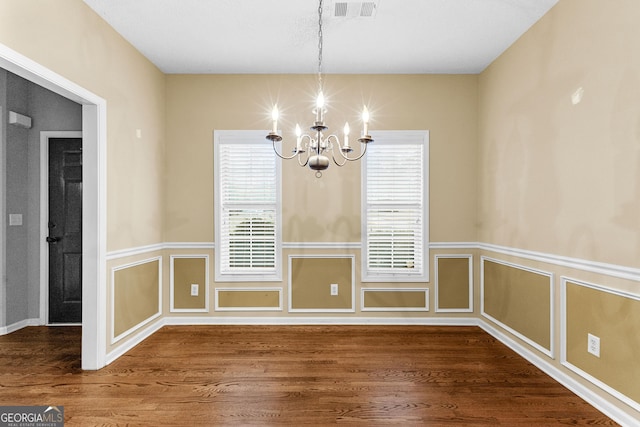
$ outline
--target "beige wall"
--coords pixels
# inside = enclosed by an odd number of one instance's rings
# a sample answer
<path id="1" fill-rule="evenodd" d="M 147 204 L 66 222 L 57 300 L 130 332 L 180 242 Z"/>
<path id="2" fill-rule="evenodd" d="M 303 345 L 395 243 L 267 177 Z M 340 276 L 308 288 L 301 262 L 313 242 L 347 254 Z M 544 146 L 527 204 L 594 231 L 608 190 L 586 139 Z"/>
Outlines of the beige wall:
<path id="1" fill-rule="evenodd" d="M 637 275 L 640 256 L 640 62 L 637 23 L 640 16 L 640 2 L 633 0 L 561 0 L 549 12 L 479 76 L 478 221 L 480 242 L 531 252 L 480 252 L 485 255 L 526 268 L 537 268 L 553 274 L 550 319 L 538 318 L 529 305 L 518 309 L 513 300 L 514 294 L 529 299 L 536 285 L 523 281 L 504 285 L 497 296 L 484 295 L 489 312 L 516 314 L 510 320 L 503 316 L 495 326 L 503 333 L 510 335 L 505 326 L 521 330 L 525 338 L 537 342 L 535 331 L 520 328 L 528 322 L 552 322 L 552 363 L 562 372 L 576 378 L 561 361 L 561 350 L 566 347 L 569 361 L 585 371 L 577 380 L 612 405 L 640 420 L 640 412 L 596 387 L 587 376 L 593 376 L 625 396 L 637 399 L 637 382 L 627 380 L 638 376 L 637 362 L 629 358 L 629 349 L 635 346 L 637 318 L 627 315 L 635 303 L 591 289 L 571 287 L 567 300 L 561 293 L 562 277 L 572 277 L 598 284 L 602 289 L 640 294 L 638 280 L 623 280 Z M 601 335 L 601 360 L 587 353 L 586 334 L 590 332 Z M 482 279 L 495 285 L 508 276 L 508 271 L 493 268 Z M 553 263 L 541 262 L 531 253 L 543 255 Z M 567 331 L 562 329 L 562 316 L 567 316 Z M 565 263 L 573 258 L 584 261 Z M 629 268 L 629 275 L 618 273 Z"/>
<path id="2" fill-rule="evenodd" d="M 162 242 L 163 226 L 162 205 L 165 96 L 164 92 L 165 76 L 80 0 L 2 0 L 0 4 L 0 42 L 99 96 L 107 100 L 107 249 L 111 251 Z M 142 139 L 136 138 L 136 128 L 142 131 Z"/>
<path id="3" fill-rule="evenodd" d="M 640 149 L 640 56 L 636 54 L 640 48 L 637 25 L 640 14 L 640 2 L 633 0 L 561 0 L 550 12 L 479 76 L 479 160 L 480 164 L 479 195 L 480 241 L 531 250 L 629 266 L 640 267 Z M 572 95 L 582 88 L 584 92 L 581 103 L 573 104 Z"/>
<path id="4" fill-rule="evenodd" d="M 280 127 L 290 141 L 296 121 L 302 126 L 310 125 L 316 79 L 314 75 L 167 75 L 167 156 L 165 196 L 166 200 L 166 240 L 173 242 L 213 242 L 213 131 L 236 129 L 270 129 L 270 108 L 276 101 L 281 111 Z M 475 241 L 477 237 L 476 222 L 476 190 L 477 76 L 403 75 L 330 75 L 325 77 L 328 104 L 327 122 L 335 133 L 340 131 L 346 119 L 355 130 L 359 125 L 359 113 L 364 103 L 368 104 L 372 114 L 371 130 L 430 130 L 430 208 L 431 241 Z M 356 162 L 339 169 L 333 164 L 320 180 L 309 170 L 300 168 L 294 161 L 283 162 L 283 241 L 288 242 L 360 242 L 360 164 Z"/>

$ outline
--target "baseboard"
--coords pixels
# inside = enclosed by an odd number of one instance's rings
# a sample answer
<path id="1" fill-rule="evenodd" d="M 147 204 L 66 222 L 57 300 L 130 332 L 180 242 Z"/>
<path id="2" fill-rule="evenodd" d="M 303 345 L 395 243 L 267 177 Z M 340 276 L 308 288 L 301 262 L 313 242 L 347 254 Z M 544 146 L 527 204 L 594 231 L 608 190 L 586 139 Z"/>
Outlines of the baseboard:
<path id="1" fill-rule="evenodd" d="M 73 327 L 82 326 L 82 323 L 48 323 L 44 326 L 55 327 Z"/>
<path id="2" fill-rule="evenodd" d="M 105 366 L 108 365 L 145 340 L 163 327 L 166 323 L 161 319 L 140 330 L 139 332 L 132 334 L 130 339 L 124 342 L 112 351 L 107 353 L 105 360 L 106 360 Z"/>
<path id="3" fill-rule="evenodd" d="M 525 347 L 487 322 L 482 320 L 478 320 L 477 325 L 498 340 L 550 376 L 555 380 L 564 386 L 620 425 L 632 427 L 638 425 L 638 420 L 618 407 L 612 404 L 600 396 L 577 381 L 557 367 L 550 363 L 550 359 L 541 356 Z"/>
<path id="4" fill-rule="evenodd" d="M 26 327 L 33 326 L 40 326 L 40 319 L 36 318 L 34 319 L 26 319 L 0 328 L 0 335 L 5 335 L 16 331 Z"/>
<path id="5" fill-rule="evenodd" d="M 381 326 L 390 325 L 411 325 L 434 326 L 440 325 L 451 326 L 477 326 L 477 319 L 462 317 L 453 317 L 449 318 L 441 317 L 406 318 L 344 317 L 238 317 L 180 317 L 176 316 L 174 317 L 164 317 L 164 325 L 280 325 L 284 326 L 291 325 L 373 325 Z"/>

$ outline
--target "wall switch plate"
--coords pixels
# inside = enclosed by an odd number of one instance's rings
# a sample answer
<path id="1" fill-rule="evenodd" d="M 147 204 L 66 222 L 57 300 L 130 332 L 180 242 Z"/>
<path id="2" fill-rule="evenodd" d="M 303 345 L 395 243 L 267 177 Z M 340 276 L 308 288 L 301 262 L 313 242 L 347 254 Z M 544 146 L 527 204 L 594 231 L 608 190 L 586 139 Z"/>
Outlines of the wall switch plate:
<path id="1" fill-rule="evenodd" d="M 593 355 L 597 357 L 600 357 L 600 338 L 589 333 L 588 336 L 588 352 Z"/>
<path id="2" fill-rule="evenodd" d="M 333 296 L 337 296 L 338 294 L 338 284 L 331 284 L 331 295 Z"/>
<path id="3" fill-rule="evenodd" d="M 22 226 L 23 224 L 23 218 L 22 214 L 9 214 L 9 225 L 12 226 Z"/>
<path id="4" fill-rule="evenodd" d="M 199 292 L 199 285 L 197 284 L 191 284 L 191 296 L 198 296 Z"/>

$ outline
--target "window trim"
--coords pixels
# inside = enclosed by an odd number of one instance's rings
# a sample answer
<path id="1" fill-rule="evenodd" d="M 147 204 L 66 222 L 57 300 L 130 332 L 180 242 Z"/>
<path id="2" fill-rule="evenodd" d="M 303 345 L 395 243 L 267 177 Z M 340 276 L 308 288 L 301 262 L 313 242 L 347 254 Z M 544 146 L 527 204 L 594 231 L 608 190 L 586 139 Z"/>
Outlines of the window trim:
<path id="1" fill-rule="evenodd" d="M 423 174 L 423 221 L 422 225 L 423 239 L 422 245 L 423 267 L 422 274 L 392 273 L 370 272 L 368 266 L 367 209 L 367 159 L 368 153 L 363 159 L 361 170 L 361 236 L 362 241 L 361 260 L 361 282 L 411 283 L 416 282 L 429 282 L 430 263 L 429 248 L 429 213 L 430 209 L 429 190 L 429 130 L 388 130 L 386 131 L 376 131 L 373 135 L 375 141 L 370 144 L 379 144 L 410 143 L 423 145 L 423 163 L 424 167 Z"/>
<path id="2" fill-rule="evenodd" d="M 215 272 L 214 282 L 275 282 L 282 281 L 282 182 L 281 161 L 274 152 L 276 175 L 276 201 L 275 224 L 275 266 L 272 273 L 265 273 L 262 268 L 260 272 L 250 273 L 245 271 L 241 273 L 227 272 L 222 272 L 220 242 L 222 242 L 221 229 L 221 218 L 220 181 L 219 176 L 220 144 L 254 144 L 263 143 L 271 149 L 271 143 L 264 139 L 269 130 L 214 130 L 213 134 L 214 156 L 214 204 Z"/>

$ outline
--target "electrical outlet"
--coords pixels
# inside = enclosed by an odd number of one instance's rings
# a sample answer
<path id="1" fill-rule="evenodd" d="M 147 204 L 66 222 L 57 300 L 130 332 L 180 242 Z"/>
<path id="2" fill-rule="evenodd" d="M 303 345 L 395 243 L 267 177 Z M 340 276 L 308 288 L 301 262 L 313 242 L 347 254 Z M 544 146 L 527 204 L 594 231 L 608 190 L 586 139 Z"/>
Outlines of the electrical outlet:
<path id="1" fill-rule="evenodd" d="M 600 357 L 600 338 L 589 333 L 588 336 L 588 352 L 592 354 L 597 357 Z"/>
<path id="2" fill-rule="evenodd" d="M 197 284 L 191 284 L 191 296 L 198 296 L 199 292 L 199 285 Z"/>
<path id="3" fill-rule="evenodd" d="M 338 294 L 338 284 L 331 284 L 330 287 L 331 291 L 330 292 L 332 296 L 337 296 Z"/>

